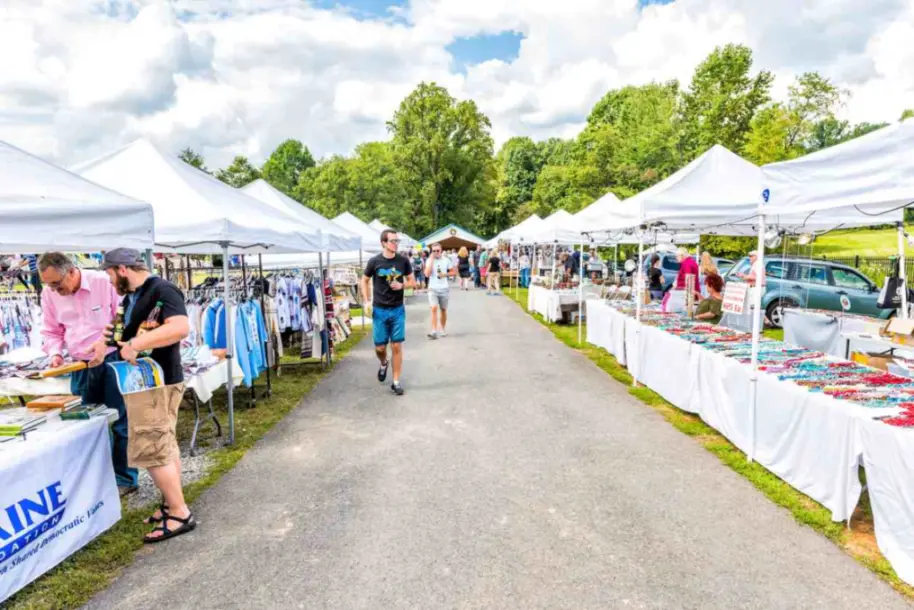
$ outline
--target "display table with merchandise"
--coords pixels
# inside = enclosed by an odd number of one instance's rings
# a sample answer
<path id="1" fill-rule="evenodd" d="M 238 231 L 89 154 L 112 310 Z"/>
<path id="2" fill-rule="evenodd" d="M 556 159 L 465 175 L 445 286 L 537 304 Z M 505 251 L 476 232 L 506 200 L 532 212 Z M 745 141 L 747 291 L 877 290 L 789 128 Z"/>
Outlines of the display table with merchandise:
<path id="1" fill-rule="evenodd" d="M 626 363 L 635 378 L 681 409 L 695 414 L 778 477 L 827 508 L 835 521 L 848 521 L 858 503 L 862 489 L 858 473 L 859 464 L 865 463 L 878 543 L 903 579 L 914 583 L 914 491 L 914 464 L 907 458 L 914 453 L 914 381 L 779 341 L 765 340 L 760 345 L 757 402 L 753 418 L 751 370 L 751 338 L 747 334 L 705 325 L 646 306 L 640 322 L 635 320 L 632 303 L 605 303 L 627 318 L 624 326 Z M 597 306 L 589 324 L 610 317 Z M 605 340 L 605 327 L 592 334 L 596 340 Z"/>
<path id="2" fill-rule="evenodd" d="M 592 344 L 601 347 L 614 356 L 621 365 L 625 366 L 627 361 L 625 350 L 625 327 L 627 316 L 604 299 L 588 299 L 586 303 L 587 319 L 587 341 Z"/>
<path id="3" fill-rule="evenodd" d="M 25 435 L 0 442 L 0 505 L 6 507 L 0 520 L 0 603 L 86 545 L 117 522 L 121 516 L 121 506 L 112 464 L 108 424 L 118 417 L 115 411 L 107 410 L 104 415 L 85 420 L 61 421 L 58 411 L 48 413 L 46 422 Z M 0 413 L 27 412 L 23 408 L 6 410 Z"/>
<path id="4" fill-rule="evenodd" d="M 563 307 L 572 310 L 577 310 L 580 297 L 578 288 L 562 289 L 550 289 L 542 285 L 533 284 L 528 291 L 528 310 L 541 314 L 548 322 L 557 322 L 563 319 Z M 584 284 L 584 301 L 599 296 L 602 287 L 591 284 Z"/>

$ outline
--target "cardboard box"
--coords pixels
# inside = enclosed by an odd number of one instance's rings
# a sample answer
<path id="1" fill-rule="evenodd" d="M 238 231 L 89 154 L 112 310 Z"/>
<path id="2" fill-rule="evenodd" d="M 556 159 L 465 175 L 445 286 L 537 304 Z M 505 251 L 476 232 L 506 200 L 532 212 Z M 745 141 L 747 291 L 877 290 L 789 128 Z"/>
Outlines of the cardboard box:
<path id="1" fill-rule="evenodd" d="M 893 342 L 903 345 L 914 345 L 914 320 L 910 319 L 893 318 L 887 322 L 882 332 L 882 335 Z"/>
<path id="2" fill-rule="evenodd" d="M 894 363 L 893 357 L 888 355 L 877 353 L 871 353 L 853 352 L 851 355 L 851 361 L 884 371 L 888 372 L 888 364 Z"/>

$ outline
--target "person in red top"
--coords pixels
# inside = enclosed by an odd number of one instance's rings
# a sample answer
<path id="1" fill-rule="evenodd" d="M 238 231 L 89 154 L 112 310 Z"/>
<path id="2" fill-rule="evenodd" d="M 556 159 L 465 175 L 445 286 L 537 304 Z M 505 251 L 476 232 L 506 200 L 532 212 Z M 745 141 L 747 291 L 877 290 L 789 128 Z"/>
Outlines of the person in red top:
<path id="1" fill-rule="evenodd" d="M 684 290 L 686 287 L 686 276 L 691 274 L 694 278 L 694 286 L 696 293 L 700 296 L 700 287 L 698 282 L 699 272 L 698 264 L 695 258 L 691 257 L 685 248 L 679 248 L 677 251 L 677 257 L 680 263 L 680 268 L 674 286 L 675 290 Z"/>

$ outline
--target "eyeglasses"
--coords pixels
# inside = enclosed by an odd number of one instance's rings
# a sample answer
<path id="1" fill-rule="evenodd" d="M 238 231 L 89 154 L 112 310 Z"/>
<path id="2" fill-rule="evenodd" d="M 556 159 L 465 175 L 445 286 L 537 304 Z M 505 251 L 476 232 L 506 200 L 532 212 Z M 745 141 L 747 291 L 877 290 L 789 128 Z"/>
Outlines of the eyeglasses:
<path id="1" fill-rule="evenodd" d="M 389 243 L 400 243 L 400 240 L 398 239 L 387 239 L 386 241 Z"/>
<path id="2" fill-rule="evenodd" d="M 441 250 L 440 249 L 436 249 L 431 252 L 435 253 L 441 253 Z"/>

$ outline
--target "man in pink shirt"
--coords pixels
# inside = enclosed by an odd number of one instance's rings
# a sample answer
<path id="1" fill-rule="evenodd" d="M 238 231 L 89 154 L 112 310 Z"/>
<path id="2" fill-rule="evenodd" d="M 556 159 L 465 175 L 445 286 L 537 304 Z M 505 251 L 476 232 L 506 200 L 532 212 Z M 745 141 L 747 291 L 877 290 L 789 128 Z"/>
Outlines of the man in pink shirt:
<path id="1" fill-rule="evenodd" d="M 122 496 L 137 490 L 138 470 L 127 466 L 128 429 L 126 408 L 113 370 L 104 363 L 119 360 L 119 355 L 114 347 L 105 347 L 100 340 L 106 327 L 115 317 L 121 300 L 106 273 L 79 269 L 61 252 L 49 252 L 42 256 L 38 265 L 41 278 L 46 287 L 42 300 L 43 322 L 43 350 L 52 357 L 50 366 L 55 367 L 63 363 L 63 349 L 67 350 L 74 360 L 87 362 L 89 368 L 71 373 L 71 392 L 82 397 L 84 403 L 101 403 L 118 410 L 119 418 L 113 426 L 112 457 L 117 483 Z"/>

